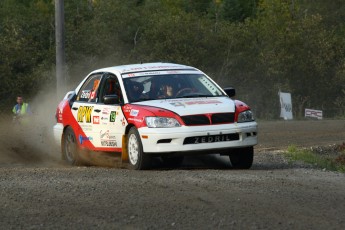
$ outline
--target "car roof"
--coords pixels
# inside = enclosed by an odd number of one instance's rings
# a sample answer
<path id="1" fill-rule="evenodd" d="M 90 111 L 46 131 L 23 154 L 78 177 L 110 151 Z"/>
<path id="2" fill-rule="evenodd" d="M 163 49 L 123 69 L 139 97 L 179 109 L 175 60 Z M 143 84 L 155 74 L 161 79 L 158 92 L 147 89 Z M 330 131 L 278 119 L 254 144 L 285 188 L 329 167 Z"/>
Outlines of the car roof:
<path id="1" fill-rule="evenodd" d="M 125 74 L 142 72 L 155 71 L 177 70 L 190 70 L 199 71 L 199 70 L 193 67 L 179 64 L 169 63 L 156 62 L 154 63 L 147 63 L 137 64 L 123 65 L 104 68 L 93 71 L 92 73 L 101 72 L 110 72 L 116 74 Z"/>

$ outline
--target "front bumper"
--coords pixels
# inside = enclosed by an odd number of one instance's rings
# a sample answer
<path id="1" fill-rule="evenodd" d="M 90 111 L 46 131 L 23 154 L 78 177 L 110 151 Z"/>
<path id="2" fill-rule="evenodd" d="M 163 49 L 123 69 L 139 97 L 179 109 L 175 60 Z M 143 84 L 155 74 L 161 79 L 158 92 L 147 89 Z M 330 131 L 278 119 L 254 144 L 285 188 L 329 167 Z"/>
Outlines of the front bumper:
<path id="1" fill-rule="evenodd" d="M 157 154 L 164 153 L 195 152 L 201 151 L 203 152 L 208 151 L 213 154 L 215 151 L 252 146 L 257 144 L 257 122 L 247 122 L 245 123 L 238 123 L 217 125 L 205 126 L 185 126 L 174 128 L 153 128 L 143 127 L 138 130 L 141 137 L 144 152 L 147 153 Z M 197 137 L 199 138 L 194 141 L 186 143 L 186 138 L 190 139 Z M 236 136 L 237 138 L 230 139 L 231 136 Z"/>

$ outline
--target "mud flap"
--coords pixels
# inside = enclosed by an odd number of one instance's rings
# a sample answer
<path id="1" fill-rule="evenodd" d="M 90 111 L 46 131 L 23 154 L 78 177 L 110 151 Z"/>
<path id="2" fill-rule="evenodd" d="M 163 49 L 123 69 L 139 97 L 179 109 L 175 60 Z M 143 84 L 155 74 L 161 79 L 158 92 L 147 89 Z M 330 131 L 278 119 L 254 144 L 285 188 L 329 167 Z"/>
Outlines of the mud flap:
<path id="1" fill-rule="evenodd" d="M 127 146 L 127 135 L 123 135 L 122 138 L 122 148 L 121 161 L 122 163 L 126 163 L 126 165 L 129 161 L 128 151 Z"/>

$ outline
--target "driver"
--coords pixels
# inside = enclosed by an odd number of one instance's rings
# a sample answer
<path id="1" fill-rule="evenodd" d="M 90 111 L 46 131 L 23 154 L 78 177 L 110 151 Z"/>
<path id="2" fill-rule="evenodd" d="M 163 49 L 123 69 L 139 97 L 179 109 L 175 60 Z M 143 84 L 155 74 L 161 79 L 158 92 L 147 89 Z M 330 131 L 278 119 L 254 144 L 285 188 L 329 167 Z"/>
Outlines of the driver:
<path id="1" fill-rule="evenodd" d="M 161 87 L 160 91 L 161 93 L 159 97 L 160 98 L 170 98 L 174 97 L 176 92 L 175 91 L 175 85 L 170 79 L 169 81 L 165 81 Z"/>

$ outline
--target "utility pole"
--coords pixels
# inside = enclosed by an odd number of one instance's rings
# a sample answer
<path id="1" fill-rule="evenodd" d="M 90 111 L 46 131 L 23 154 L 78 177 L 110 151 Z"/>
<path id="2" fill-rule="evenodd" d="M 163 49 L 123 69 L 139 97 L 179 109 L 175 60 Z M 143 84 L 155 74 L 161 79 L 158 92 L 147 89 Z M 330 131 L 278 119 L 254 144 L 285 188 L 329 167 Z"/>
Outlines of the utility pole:
<path id="1" fill-rule="evenodd" d="M 64 0 L 55 0 L 55 28 L 56 50 L 56 72 L 57 94 L 58 100 L 63 96 L 66 90 L 66 72 L 65 53 L 64 32 Z"/>

